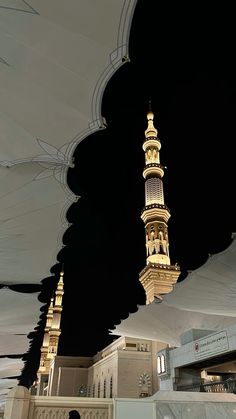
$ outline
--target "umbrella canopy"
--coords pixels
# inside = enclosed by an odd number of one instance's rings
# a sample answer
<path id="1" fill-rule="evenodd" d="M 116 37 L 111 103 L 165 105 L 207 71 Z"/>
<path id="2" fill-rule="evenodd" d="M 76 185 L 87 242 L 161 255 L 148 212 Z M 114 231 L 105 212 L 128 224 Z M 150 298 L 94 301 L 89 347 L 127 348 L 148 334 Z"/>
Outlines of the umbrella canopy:
<path id="1" fill-rule="evenodd" d="M 171 293 L 163 296 L 163 302 L 158 300 L 148 305 L 143 306 L 139 306 L 138 311 L 132 314 L 126 319 L 116 326 L 112 333 L 116 335 L 125 336 L 137 337 L 165 342 L 175 346 L 180 346 L 180 335 L 191 328 L 211 330 L 221 330 L 236 323 L 236 287 L 235 283 L 236 261 L 236 241 L 234 236 L 231 245 L 224 251 L 209 257 L 207 261 L 203 266 L 189 274 L 183 282 L 177 284 Z"/>
<path id="2" fill-rule="evenodd" d="M 1 283 L 7 286 L 18 284 L 39 284 L 42 279 L 50 274 L 50 268 L 56 261 L 56 256 L 62 245 L 62 236 L 68 225 L 65 216 L 67 208 L 77 199 L 67 187 L 66 178 L 68 168 L 72 165 L 72 154 L 78 143 L 88 135 L 105 126 L 101 114 L 101 104 L 103 91 L 109 79 L 122 64 L 128 53 L 129 31 L 136 0 L 95 0 L 66 1 L 58 0 L 46 1 L 0 0 L 0 201 L 0 221 Z M 0 288 L 0 356 L 26 353 L 29 346 L 27 334 L 33 330 L 39 318 L 41 304 L 37 299 L 38 294 L 31 295 L 18 293 L 8 289 Z M 2 401 L 6 392 L 13 384 L 3 378 L 15 372 L 19 373 L 22 365 L 19 360 L 2 358 L 0 366 L 0 385 Z"/>

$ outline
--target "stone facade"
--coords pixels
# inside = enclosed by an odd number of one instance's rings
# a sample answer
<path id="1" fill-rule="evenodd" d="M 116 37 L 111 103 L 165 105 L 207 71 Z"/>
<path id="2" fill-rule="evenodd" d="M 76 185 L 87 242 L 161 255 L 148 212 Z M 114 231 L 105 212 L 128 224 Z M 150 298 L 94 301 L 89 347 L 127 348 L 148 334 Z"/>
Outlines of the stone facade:
<path id="1" fill-rule="evenodd" d="M 122 398 L 110 399 L 67 397 L 56 397 L 32 396 L 26 388 L 18 386 L 11 390 L 7 397 L 4 415 L 4 419 L 68 419 L 69 411 L 74 410 L 80 413 L 81 419 L 163 419 L 167 418 L 204 419 L 210 419 L 235 418 L 236 410 L 235 394 L 196 393 L 169 391 L 159 391 L 153 396 L 149 398 L 139 399 Z"/>
<path id="2" fill-rule="evenodd" d="M 156 342 L 150 340 L 121 337 L 101 351 L 94 358 L 84 357 L 72 357 L 56 356 L 51 365 L 50 370 L 48 388 L 48 396 L 83 396 L 101 398 L 124 397 L 134 397 L 136 398 L 149 396 L 155 393 L 159 388 L 156 360 L 157 358 L 157 352 L 166 347 L 166 344 Z"/>

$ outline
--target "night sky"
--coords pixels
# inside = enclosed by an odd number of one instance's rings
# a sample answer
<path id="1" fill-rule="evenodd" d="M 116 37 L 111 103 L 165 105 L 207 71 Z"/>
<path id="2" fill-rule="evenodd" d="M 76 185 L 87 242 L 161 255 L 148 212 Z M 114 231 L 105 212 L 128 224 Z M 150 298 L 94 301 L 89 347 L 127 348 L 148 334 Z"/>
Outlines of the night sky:
<path id="1" fill-rule="evenodd" d="M 209 255 L 223 250 L 231 243 L 231 233 L 236 230 L 235 203 L 235 157 L 234 153 L 235 131 L 234 125 L 236 84 L 235 80 L 234 47 L 235 33 L 232 19 L 233 11 L 221 5 L 209 11 L 192 4 L 190 10 L 160 2 L 143 0 L 138 2 L 133 19 L 130 36 L 130 62 L 124 64 L 109 81 L 104 93 L 102 103 L 102 115 L 106 119 L 107 127 L 88 137 L 79 144 L 74 155 L 75 168 L 68 170 L 68 185 L 79 199 L 67 211 L 67 218 L 70 225 L 63 237 L 63 247 L 58 254 L 58 262 L 52 267 L 50 277 L 42 279 L 42 291 L 39 298 L 44 303 L 48 302 L 56 285 L 61 264 L 64 263 L 65 283 L 59 355 L 93 355 L 113 340 L 115 336 L 109 336 L 109 331 L 145 302 L 145 295 L 137 277 L 146 263 L 144 225 L 139 215 L 145 203 L 143 170 L 144 166 L 144 155 L 142 144 L 147 123 L 146 116 L 150 99 L 155 117 L 154 124 L 158 130 L 162 147 L 160 155 L 161 163 L 167 167 L 163 180 L 165 201 L 170 210 L 169 233 L 171 263 L 179 263 L 182 273 L 179 280 L 185 280 L 188 271 L 200 267 L 207 259 Z M 30 353 L 24 357 L 27 361 L 21 380 L 24 385 L 32 381 L 39 362 L 40 348 L 45 318 L 45 305 L 37 331 L 30 334 L 33 343 Z"/>

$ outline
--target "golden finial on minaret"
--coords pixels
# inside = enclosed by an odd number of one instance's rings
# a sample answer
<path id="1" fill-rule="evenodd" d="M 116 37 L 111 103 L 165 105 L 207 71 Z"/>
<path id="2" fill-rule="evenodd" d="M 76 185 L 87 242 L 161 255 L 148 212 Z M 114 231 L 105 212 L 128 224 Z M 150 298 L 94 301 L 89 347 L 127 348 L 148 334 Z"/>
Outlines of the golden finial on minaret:
<path id="1" fill-rule="evenodd" d="M 146 291 L 146 304 L 151 303 L 155 298 L 162 299 L 161 295 L 168 293 L 172 290 L 180 274 L 180 269 L 178 265 L 172 266 L 170 262 L 169 251 L 168 226 L 167 224 L 170 216 L 170 212 L 164 202 L 164 195 L 162 178 L 164 175 L 164 171 L 163 167 L 160 163 L 160 155 L 161 143 L 157 136 L 158 132 L 153 123 L 154 115 L 151 109 L 151 105 L 149 101 L 149 110 L 147 114 L 148 126 L 145 132 L 145 139 L 143 145 L 143 149 L 145 153 L 145 167 L 143 173 L 145 180 L 145 206 L 142 212 L 141 217 L 145 225 L 146 237 L 146 242 L 147 266 L 140 272 L 139 279 Z"/>
<path id="2" fill-rule="evenodd" d="M 156 128 L 155 128 L 153 123 L 154 115 L 151 108 L 151 101 L 149 101 L 149 112 L 147 114 L 148 126 L 145 132 L 145 136 L 146 138 L 153 137 L 157 137 L 158 132 Z"/>

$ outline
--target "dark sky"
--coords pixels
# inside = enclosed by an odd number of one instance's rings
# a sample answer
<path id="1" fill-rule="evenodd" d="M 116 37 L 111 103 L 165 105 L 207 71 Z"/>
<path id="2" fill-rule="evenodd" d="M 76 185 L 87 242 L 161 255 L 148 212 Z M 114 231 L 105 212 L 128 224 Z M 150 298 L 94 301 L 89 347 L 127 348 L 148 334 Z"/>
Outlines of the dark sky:
<path id="1" fill-rule="evenodd" d="M 144 225 L 139 216 L 144 205 L 144 181 L 142 174 L 144 159 L 142 144 L 147 123 L 146 115 L 150 98 L 162 147 L 160 156 L 162 165 L 167 166 L 163 180 L 164 184 L 165 203 L 170 208 L 169 234 L 171 262 L 180 264 L 182 272 L 179 280 L 184 280 L 187 271 L 200 267 L 207 259 L 208 255 L 221 251 L 230 243 L 231 233 L 236 230 L 234 197 L 235 191 L 235 157 L 234 153 L 235 131 L 234 127 L 236 86 L 235 79 L 234 49 L 235 32 L 232 20 L 233 11 L 221 4 L 208 11 L 197 3 L 188 9 L 165 2 L 139 1 L 134 15 L 130 37 L 130 62 L 123 65 L 112 78 L 105 89 L 102 104 L 102 115 L 106 118 L 107 128 L 88 137 L 78 146 L 74 155 L 75 168 L 68 171 L 68 185 L 80 199 L 70 207 L 66 217 L 71 224 L 63 238 L 64 248 L 58 253 L 58 262 L 51 270 L 52 274 L 58 273 L 62 262 L 65 270 L 65 289 L 59 349 L 59 355 L 93 355 L 113 340 L 108 331 L 137 309 L 137 304 L 145 304 L 145 295 L 138 279 L 139 272 L 145 265 L 145 242 Z M 39 360 L 39 349 L 42 336 L 44 313 L 37 331 L 29 335 L 33 338 L 32 347 L 22 377 L 32 376 Z M 42 280 L 41 301 L 47 302 L 56 283 L 54 276 Z"/>

